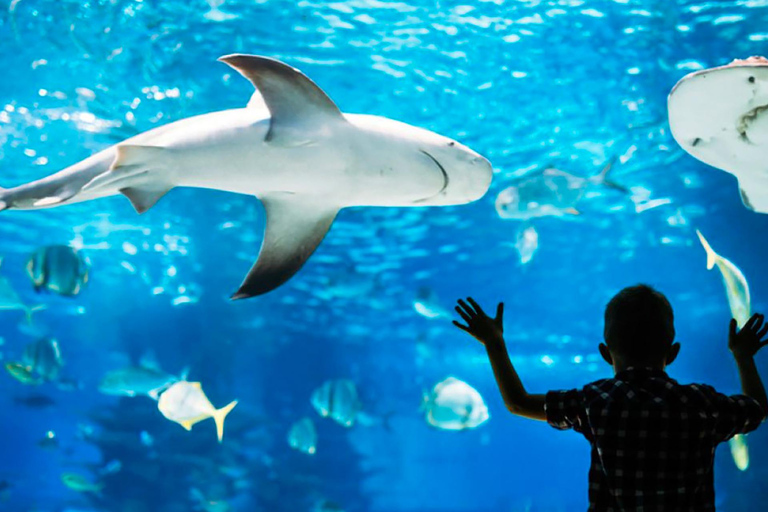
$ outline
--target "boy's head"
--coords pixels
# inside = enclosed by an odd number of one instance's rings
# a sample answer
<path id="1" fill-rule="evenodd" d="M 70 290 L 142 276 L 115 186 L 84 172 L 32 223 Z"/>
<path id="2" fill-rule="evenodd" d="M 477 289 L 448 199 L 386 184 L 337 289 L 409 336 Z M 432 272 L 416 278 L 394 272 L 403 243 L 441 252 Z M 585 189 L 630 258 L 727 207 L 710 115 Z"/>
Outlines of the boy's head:
<path id="1" fill-rule="evenodd" d="M 600 353 L 608 363 L 619 367 L 640 366 L 663 368 L 675 359 L 680 347 L 674 340 L 675 334 L 673 309 L 664 295 L 649 286 L 641 284 L 621 290 L 606 306 L 604 335 L 605 343 L 600 345 Z"/>

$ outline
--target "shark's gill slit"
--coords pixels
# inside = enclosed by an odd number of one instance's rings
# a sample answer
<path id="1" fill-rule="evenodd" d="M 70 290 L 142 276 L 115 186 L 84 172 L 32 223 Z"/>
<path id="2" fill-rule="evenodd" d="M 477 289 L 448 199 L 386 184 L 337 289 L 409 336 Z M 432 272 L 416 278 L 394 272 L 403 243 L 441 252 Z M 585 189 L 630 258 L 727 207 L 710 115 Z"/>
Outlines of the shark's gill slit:
<path id="1" fill-rule="evenodd" d="M 426 151 L 420 150 L 420 151 L 432 160 L 437 166 L 440 170 L 443 176 L 444 182 L 442 187 L 437 193 L 432 196 L 424 198 L 414 201 L 416 203 L 423 202 L 428 200 L 439 195 L 445 191 L 449 185 L 450 179 L 447 173 L 444 168 L 439 162 L 439 161 Z"/>

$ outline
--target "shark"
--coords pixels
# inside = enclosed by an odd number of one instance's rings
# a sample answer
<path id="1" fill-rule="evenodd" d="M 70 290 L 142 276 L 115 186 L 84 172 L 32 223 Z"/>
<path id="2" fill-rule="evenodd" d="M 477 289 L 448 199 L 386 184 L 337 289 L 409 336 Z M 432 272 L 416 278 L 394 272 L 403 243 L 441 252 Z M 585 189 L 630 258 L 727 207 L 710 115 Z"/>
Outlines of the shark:
<path id="1" fill-rule="evenodd" d="M 490 187 L 493 171 L 490 161 L 463 144 L 432 131 L 376 115 L 343 113 L 324 91 L 302 72 L 279 60 L 257 55 L 233 54 L 218 58 L 252 83 L 256 90 L 246 106 L 194 116 L 156 127 L 103 150 L 48 177 L 12 188 L 0 189 L 0 210 L 49 208 L 123 194 L 139 214 L 146 212 L 176 186 L 213 189 L 258 197 L 266 214 L 264 234 L 258 258 L 231 299 L 242 299 L 262 295 L 284 284 L 301 268 L 322 241 L 342 207 L 410 207 L 462 205 L 481 199 Z"/>

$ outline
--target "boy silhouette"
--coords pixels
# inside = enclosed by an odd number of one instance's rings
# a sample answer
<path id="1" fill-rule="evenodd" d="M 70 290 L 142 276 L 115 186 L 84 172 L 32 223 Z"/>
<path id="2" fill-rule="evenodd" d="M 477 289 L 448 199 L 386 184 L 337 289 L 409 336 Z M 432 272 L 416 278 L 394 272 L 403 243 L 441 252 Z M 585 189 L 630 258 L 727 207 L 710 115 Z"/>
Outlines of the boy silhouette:
<path id="1" fill-rule="evenodd" d="M 510 361 L 503 336 L 503 303 L 498 304 L 496 318 L 489 318 L 473 299 L 459 300 L 456 310 L 466 324 L 452 322 L 484 344 L 506 407 L 514 414 L 547 422 L 558 430 L 572 429 L 584 435 L 591 445 L 591 464 L 589 474 L 589 511 L 611 512 L 714 511 L 713 463 L 716 445 L 738 434 L 752 431 L 764 420 L 768 411 L 768 399 L 753 358 L 756 352 L 768 343 L 763 340 L 768 331 L 763 315 L 755 315 L 738 331 L 736 320 L 730 322 L 729 346 L 738 367 L 743 395 L 726 396 L 705 384 L 680 385 L 663 371 L 678 356 L 680 344 L 674 342 L 675 333 L 672 307 L 664 295 L 646 285 L 638 285 L 621 290 L 608 304 L 605 311 L 604 343 L 599 344 L 600 355 L 614 368 L 615 377 L 592 382 L 580 389 L 533 394 L 527 392 Z"/>

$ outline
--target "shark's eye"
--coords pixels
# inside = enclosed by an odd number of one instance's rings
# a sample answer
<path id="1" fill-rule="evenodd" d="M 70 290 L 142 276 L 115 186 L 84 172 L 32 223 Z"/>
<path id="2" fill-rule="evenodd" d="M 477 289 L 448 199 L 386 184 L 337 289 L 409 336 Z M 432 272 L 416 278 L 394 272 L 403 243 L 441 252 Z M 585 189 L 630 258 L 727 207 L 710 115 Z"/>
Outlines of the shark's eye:
<path id="1" fill-rule="evenodd" d="M 453 141 L 452 141 L 448 143 L 449 147 L 451 147 L 455 146 L 455 142 Z"/>

